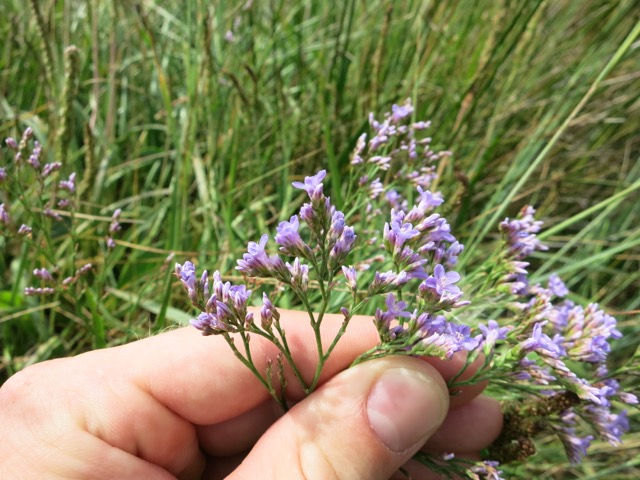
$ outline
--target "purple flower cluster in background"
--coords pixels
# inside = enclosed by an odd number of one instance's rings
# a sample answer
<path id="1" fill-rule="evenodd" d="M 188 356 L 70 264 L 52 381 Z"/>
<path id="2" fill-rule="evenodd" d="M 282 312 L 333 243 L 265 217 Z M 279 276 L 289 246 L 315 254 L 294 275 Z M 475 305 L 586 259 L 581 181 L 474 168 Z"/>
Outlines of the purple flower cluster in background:
<path id="1" fill-rule="evenodd" d="M 57 180 L 52 177 L 63 168 L 61 162 L 47 162 L 47 156 L 42 144 L 34 138 L 34 131 L 29 127 L 23 133 L 19 141 L 10 137 L 5 140 L 4 158 L 9 158 L 8 162 L 0 168 L 0 193 L 3 201 L 0 205 L 0 234 L 10 239 L 14 238 L 21 243 L 26 241 L 37 251 L 42 253 L 45 248 L 54 249 L 47 243 L 53 241 L 53 237 L 42 233 L 50 228 L 50 219 L 60 223 L 65 216 L 73 218 L 76 206 L 75 198 L 77 194 L 76 173 L 72 171 L 67 178 Z M 61 264 L 33 269 L 31 281 L 40 285 L 30 285 L 24 288 L 24 295 L 29 296 L 51 295 L 68 289 L 93 268 L 91 263 L 81 263 L 79 267 L 70 263 L 65 266 Z M 41 257 L 52 259 L 55 255 L 51 251 Z M 65 270 L 72 273 L 65 277 Z"/>

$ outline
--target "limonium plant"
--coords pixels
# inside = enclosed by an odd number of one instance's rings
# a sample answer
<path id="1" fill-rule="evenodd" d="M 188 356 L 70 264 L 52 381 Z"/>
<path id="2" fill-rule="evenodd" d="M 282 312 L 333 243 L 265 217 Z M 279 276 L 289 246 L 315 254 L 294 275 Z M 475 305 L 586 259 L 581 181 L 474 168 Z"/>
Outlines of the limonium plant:
<path id="1" fill-rule="evenodd" d="M 448 359 L 461 354 L 466 359 L 460 371 L 447 382 L 451 395 L 456 395 L 462 387 L 487 381 L 489 393 L 503 400 L 504 429 L 480 463 L 450 455 L 418 453 L 415 458 L 444 477 L 500 478 L 501 470 L 534 454 L 536 436 L 552 433 L 558 437 L 571 462 L 578 463 L 596 437 L 617 446 L 628 427 L 624 404 L 637 404 L 637 397 L 623 390 L 606 364 L 611 341 L 621 337 L 614 318 L 595 304 L 579 305 L 567 299 L 568 290 L 558 275 L 551 275 L 545 285 L 531 284 L 528 259 L 534 252 L 548 249 L 536 236 L 542 227 L 532 206 L 525 206 L 515 218 L 507 218 L 497 226 L 502 238 L 495 250 L 469 272 L 457 272 L 458 257 L 466 253 L 442 213 L 446 201 L 434 187 L 439 163 L 451 153 L 432 149 L 428 122 L 413 121 L 414 110 L 410 102 L 395 106 L 380 120 L 369 117 L 370 134 L 361 134 L 351 155 L 351 184 L 343 204 L 352 207 L 345 213 L 325 193 L 326 172 L 322 170 L 292 184 L 307 200 L 292 218 L 279 224 L 273 237 L 265 233 L 257 242 L 251 242 L 236 267 L 247 282 L 235 284 L 225 280 L 219 271 L 198 273 L 189 260 L 174 268 L 198 314 L 190 323 L 205 335 L 221 335 L 241 362 L 248 367 L 283 409 L 288 409 L 284 368 L 290 368 L 306 395 L 317 388 L 322 369 L 355 314 L 371 312 L 380 343 L 354 360 L 353 365 L 392 354 Z M 294 360 L 274 297 L 273 283 L 291 293 L 309 316 L 309 325 L 315 335 L 318 361 L 315 375 L 305 380 Z M 280 352 L 265 365 L 255 364 L 251 354 L 250 336 L 264 337 Z M 324 316 L 328 313 L 340 313 L 345 318 L 333 341 L 324 343 L 320 331 Z M 259 316 L 247 308 L 259 305 Z"/>

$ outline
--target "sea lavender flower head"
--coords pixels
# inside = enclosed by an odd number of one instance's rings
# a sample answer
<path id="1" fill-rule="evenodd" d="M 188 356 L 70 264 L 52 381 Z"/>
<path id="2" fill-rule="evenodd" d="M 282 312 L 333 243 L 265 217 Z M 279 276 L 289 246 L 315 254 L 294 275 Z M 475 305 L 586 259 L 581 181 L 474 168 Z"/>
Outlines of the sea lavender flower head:
<path id="1" fill-rule="evenodd" d="M 454 285 L 454 284 L 460 280 L 460 276 L 457 272 L 453 271 L 446 272 L 444 268 L 441 264 L 437 264 L 434 269 L 433 276 L 428 277 L 419 287 L 421 292 L 430 292 L 435 298 L 442 299 L 448 296 L 457 296 L 461 294 L 460 288 Z"/>
<path id="2" fill-rule="evenodd" d="M 263 234 L 259 242 L 249 242 L 248 247 L 248 252 L 243 255 L 243 259 L 237 261 L 237 265 L 236 269 L 248 276 L 270 276 L 272 272 L 272 265 L 270 259 L 265 250 L 268 239 L 267 235 Z"/>
<path id="3" fill-rule="evenodd" d="M 26 224 L 22 224 L 19 228 L 18 230 L 18 234 L 22 236 L 30 236 L 32 232 L 32 231 L 31 227 L 27 226 Z"/>
<path id="4" fill-rule="evenodd" d="M 51 163 L 48 163 L 44 165 L 41 175 L 43 179 L 48 177 L 49 175 L 55 171 L 59 170 L 62 166 L 63 165 L 59 162 L 55 162 Z"/>
<path id="5" fill-rule="evenodd" d="M 472 474 L 481 475 L 483 479 L 488 480 L 503 480 L 502 471 L 498 470 L 499 463 L 494 461 L 485 461 L 481 464 L 471 467 L 470 471 Z"/>
<path id="6" fill-rule="evenodd" d="M 6 180 L 7 176 L 6 170 L 4 168 L 0 168 L 0 182 L 2 182 Z"/>
<path id="7" fill-rule="evenodd" d="M 289 221 L 280 222 L 277 228 L 277 233 L 275 237 L 275 242 L 279 245 L 282 252 L 288 255 L 295 256 L 299 255 L 307 259 L 311 258 L 312 254 L 310 247 L 303 241 L 298 231 L 299 227 L 298 215 L 293 215 Z"/>
<path id="8" fill-rule="evenodd" d="M 186 261 L 182 266 L 178 263 L 175 264 L 175 272 L 178 277 L 186 289 L 196 290 L 196 270 L 194 265 L 191 261 Z"/>
<path id="9" fill-rule="evenodd" d="M 387 324 L 396 319 L 403 318 L 411 318 L 411 312 L 406 311 L 407 305 L 405 301 L 396 301 L 396 297 L 393 293 L 389 293 L 385 299 L 386 310 L 377 309 L 375 316 L 376 322 L 387 323 Z"/>
<path id="10" fill-rule="evenodd" d="M 197 329 L 201 331 L 204 336 L 228 332 L 231 330 L 228 325 L 219 319 L 217 315 L 211 312 L 202 312 L 195 319 L 190 320 L 190 324 Z"/>
<path id="11" fill-rule="evenodd" d="M 51 273 L 46 269 L 45 268 L 37 269 L 37 268 L 33 270 L 33 275 L 42 280 L 47 281 L 53 281 L 53 277 Z"/>
<path id="12" fill-rule="evenodd" d="M 287 267 L 291 275 L 291 285 L 295 288 L 302 292 L 306 292 L 307 290 L 309 279 L 309 269 L 308 265 L 302 264 L 297 256 L 293 262 L 293 264 L 286 263 L 286 267 Z"/>
<path id="13" fill-rule="evenodd" d="M 4 203 L 0 203 L 0 224 L 7 225 L 9 225 L 10 221 L 10 218 Z"/>
<path id="14" fill-rule="evenodd" d="M 526 353 L 534 351 L 540 354 L 549 356 L 556 359 L 560 354 L 560 349 L 556 343 L 546 334 L 542 332 L 543 323 L 536 323 L 532 329 L 531 336 L 519 344 L 520 348 Z"/>
<path id="15" fill-rule="evenodd" d="M 59 187 L 62 189 L 69 191 L 70 193 L 74 193 L 75 191 L 75 180 L 76 176 L 75 172 L 72 172 L 69 177 L 68 180 L 64 180 L 59 182 Z"/>
<path id="16" fill-rule="evenodd" d="M 399 287 L 407 283 L 410 279 L 405 271 L 402 271 L 397 273 L 391 270 L 386 272 L 375 272 L 373 281 L 370 284 L 367 291 L 367 296 L 372 296 L 378 294 L 386 293 Z"/>
<path id="17" fill-rule="evenodd" d="M 15 151 L 19 150 L 18 149 L 18 145 L 15 139 L 11 137 L 7 137 L 5 140 L 5 144 L 11 149 Z"/>
<path id="18" fill-rule="evenodd" d="M 24 292 L 25 295 L 27 296 L 46 295 L 50 295 L 55 293 L 55 289 L 50 287 L 40 287 L 36 288 L 32 287 L 25 287 Z"/>
<path id="19" fill-rule="evenodd" d="M 342 269 L 347 285 L 351 291 L 355 293 L 357 289 L 357 273 L 354 267 L 350 266 L 342 266 Z"/>
<path id="20" fill-rule="evenodd" d="M 478 324 L 483 336 L 483 348 L 486 354 L 492 350 L 497 341 L 506 339 L 507 335 L 511 328 L 507 327 L 500 327 L 497 321 L 490 319 L 485 326 L 484 324 Z"/>
<path id="21" fill-rule="evenodd" d="M 394 123 L 399 123 L 403 119 L 410 116 L 413 113 L 414 109 L 410 101 L 411 100 L 407 100 L 404 105 L 398 106 L 400 105 L 392 104 L 392 111 L 391 118 Z"/>
<path id="22" fill-rule="evenodd" d="M 389 223 L 385 223 L 383 233 L 384 244 L 388 252 L 393 254 L 394 260 L 397 260 L 397 256 L 402 252 L 405 242 L 419 235 L 421 233 L 410 223 L 403 223 L 401 218 L 396 217 Z M 392 209 L 392 218 L 394 217 L 394 212 Z"/>
<path id="23" fill-rule="evenodd" d="M 34 148 L 27 162 L 32 168 L 36 169 L 36 170 L 40 168 L 40 163 L 39 159 L 41 154 L 42 149 L 40 144 L 38 143 L 40 142 L 35 141 L 34 144 Z"/>
<path id="24" fill-rule="evenodd" d="M 299 214 L 301 219 L 306 222 L 313 236 L 319 242 L 323 240 L 329 228 L 335 208 L 331 205 L 330 198 L 324 195 L 322 181 L 326 175 L 326 171 L 322 170 L 316 174 L 317 175 L 305 177 L 304 183 L 298 182 L 293 182 L 292 185 L 296 188 L 305 190 L 309 196 L 311 201 L 310 203 L 305 203 L 301 208 Z"/>
<path id="25" fill-rule="evenodd" d="M 323 190 L 323 186 L 322 181 L 326 175 L 326 170 L 320 170 L 316 175 L 312 176 L 308 176 L 304 178 L 304 183 L 300 182 L 293 182 L 292 184 L 294 188 L 305 190 L 311 199 L 317 198 L 322 196 Z"/>
<path id="26" fill-rule="evenodd" d="M 558 297 L 564 297 L 569 294 L 569 291 L 564 283 L 557 274 L 551 274 L 548 280 L 548 288 L 552 293 L 554 295 Z"/>
<path id="27" fill-rule="evenodd" d="M 520 212 L 517 218 L 512 220 L 506 219 L 500 223 L 500 231 L 504 234 L 508 249 L 509 254 L 512 258 L 521 259 L 531 254 L 536 250 L 546 250 L 549 248 L 542 244 L 535 234 L 540 230 L 543 222 L 534 220 L 535 209 L 530 206 L 526 206 Z"/>
<path id="28" fill-rule="evenodd" d="M 265 330 L 270 330 L 274 319 L 277 323 L 280 319 L 280 315 L 278 311 L 270 300 L 266 292 L 263 292 L 263 303 L 260 311 L 261 315 L 261 327 Z"/>
<path id="29" fill-rule="evenodd" d="M 331 250 L 329 256 L 329 267 L 331 270 L 335 270 L 341 267 L 346 257 L 351 251 L 357 237 L 354 232 L 353 227 L 348 226 L 343 229 L 342 233 Z"/>

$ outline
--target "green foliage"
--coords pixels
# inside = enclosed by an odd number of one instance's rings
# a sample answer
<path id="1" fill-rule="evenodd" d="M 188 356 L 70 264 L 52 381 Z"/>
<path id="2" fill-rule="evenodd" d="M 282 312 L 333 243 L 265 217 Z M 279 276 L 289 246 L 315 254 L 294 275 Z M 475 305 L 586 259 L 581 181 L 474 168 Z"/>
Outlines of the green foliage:
<path id="1" fill-rule="evenodd" d="M 369 112 L 385 112 L 391 104 L 412 97 L 417 118 L 431 118 L 434 147 L 453 150 L 454 156 L 442 164 L 439 188 L 447 199 L 456 237 L 480 254 L 497 240 L 497 220 L 515 214 L 524 203 L 534 204 L 548 227 L 542 238 L 553 248 L 537 256 L 539 280 L 554 271 L 560 273 L 578 302 L 598 301 L 617 317 L 626 336 L 612 356 L 622 366 L 638 347 L 640 267 L 640 161 L 638 7 L 635 1 L 415 1 L 323 2 L 319 1 L 189 2 L 146 0 L 105 2 L 8 0 L 0 20 L 0 137 L 18 136 L 31 125 L 48 161 L 62 160 L 64 173 L 78 172 L 78 214 L 69 230 L 52 239 L 60 257 L 77 255 L 94 263 L 93 281 L 80 290 L 51 299 L 24 296 L 17 293 L 32 283 L 31 269 L 41 266 L 42 257 L 10 244 L 0 235 L 0 380 L 28 364 L 97 347 L 124 343 L 185 321 L 184 315 L 170 307 L 187 303 L 171 274 L 170 253 L 233 276 L 233 269 L 247 242 L 291 215 L 303 198 L 289 183 L 327 167 L 330 193 L 337 204 L 345 193 L 348 158 Z M 634 433 L 623 449 L 599 448 L 591 463 L 569 467 L 544 448 L 537 466 L 524 467 L 516 474 L 536 478 L 605 478 L 637 478 L 638 433 Z M 104 249 L 104 236 L 114 209 L 124 210 L 114 251 Z M 0 167 L 13 160 L 3 145 Z M 283 298 L 281 306 L 292 306 L 293 298 Z M 0 185 L 0 203 L 8 201 Z M 630 419 L 637 428 L 637 412 Z"/>

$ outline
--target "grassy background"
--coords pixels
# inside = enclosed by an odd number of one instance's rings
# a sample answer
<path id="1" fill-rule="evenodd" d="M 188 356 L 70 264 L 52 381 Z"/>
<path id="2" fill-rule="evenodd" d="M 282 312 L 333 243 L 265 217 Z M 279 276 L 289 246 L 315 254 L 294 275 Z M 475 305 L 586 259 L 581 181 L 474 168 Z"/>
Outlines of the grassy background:
<path id="1" fill-rule="evenodd" d="M 65 173 L 76 171 L 82 180 L 79 213 L 73 224 L 75 253 L 97 265 L 91 282 L 48 303 L 18 293 L 33 281 L 24 265 L 37 259 L 24 249 L 0 242 L 0 379 L 33 362 L 133 340 L 185 320 L 183 294 L 172 282 L 169 253 L 231 274 L 245 244 L 293 213 L 302 199 L 289 183 L 322 167 L 329 169 L 331 198 L 340 202 L 350 153 L 370 111 L 380 113 L 408 97 L 413 99 L 419 119 L 431 119 L 435 147 L 451 149 L 455 155 L 442 166 L 439 187 L 451 205 L 448 217 L 458 238 L 479 255 L 496 240 L 497 222 L 527 202 L 536 205 L 548 228 L 543 237 L 553 249 L 537 256 L 538 279 L 555 270 L 563 276 L 577 301 L 598 301 L 617 317 L 627 336 L 614 347 L 613 362 L 624 363 L 637 347 L 640 274 L 640 119 L 640 8 L 635 1 L 394 1 L 342 2 L 259 0 L 253 2 L 153 1 L 6 0 L 0 24 L 0 136 L 16 135 L 31 125 L 50 159 L 63 158 Z M 537 478 L 637 478 L 640 474 L 640 434 L 635 431 L 621 449 L 598 443 L 590 460 L 577 468 L 563 464 L 556 447 L 543 448 L 535 464 L 522 467 L 522 475 Z M 117 248 L 107 256 L 102 240 L 114 208 L 124 209 Z M 59 231 L 59 248 L 70 248 Z"/>

